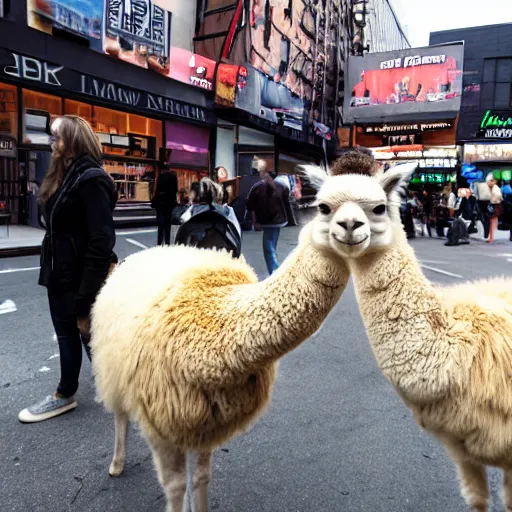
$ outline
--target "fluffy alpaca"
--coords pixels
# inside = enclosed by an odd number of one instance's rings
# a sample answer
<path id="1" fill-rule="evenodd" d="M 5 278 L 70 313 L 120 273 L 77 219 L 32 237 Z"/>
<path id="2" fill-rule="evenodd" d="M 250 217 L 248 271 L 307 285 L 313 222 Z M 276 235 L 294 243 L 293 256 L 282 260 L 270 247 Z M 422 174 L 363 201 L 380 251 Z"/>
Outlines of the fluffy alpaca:
<path id="1" fill-rule="evenodd" d="M 166 494 L 168 512 L 182 512 L 186 486 L 186 452 L 198 454 L 192 481 L 193 512 L 207 511 L 207 491 L 210 475 L 211 450 L 245 429 L 263 412 L 269 401 L 277 367 L 276 361 L 316 332 L 345 289 L 348 278 L 348 268 L 342 259 L 311 244 L 311 224 L 303 229 L 298 246 L 273 275 L 259 284 L 254 271 L 242 260 L 234 259 L 226 253 L 187 247 L 155 248 L 131 256 L 114 271 L 100 293 L 93 308 L 92 331 L 93 366 L 99 399 L 115 414 L 116 438 L 114 456 L 109 473 L 117 477 L 124 468 L 127 427 L 129 418 L 138 422 L 151 449 L 160 481 Z"/>
<path id="2" fill-rule="evenodd" d="M 503 498 L 508 511 L 512 510 L 512 279 L 503 278 L 469 283 L 451 287 L 435 287 L 426 279 L 397 219 L 396 192 L 409 178 L 415 166 L 401 165 L 377 176 L 348 175 L 328 178 L 318 193 L 319 213 L 314 222 L 315 243 L 345 258 L 353 275 L 360 310 L 376 359 L 384 374 L 413 413 L 418 424 L 436 436 L 444 445 L 458 467 L 462 495 L 473 510 L 486 511 L 488 503 L 488 491 L 485 466 L 497 466 L 505 471 Z"/>

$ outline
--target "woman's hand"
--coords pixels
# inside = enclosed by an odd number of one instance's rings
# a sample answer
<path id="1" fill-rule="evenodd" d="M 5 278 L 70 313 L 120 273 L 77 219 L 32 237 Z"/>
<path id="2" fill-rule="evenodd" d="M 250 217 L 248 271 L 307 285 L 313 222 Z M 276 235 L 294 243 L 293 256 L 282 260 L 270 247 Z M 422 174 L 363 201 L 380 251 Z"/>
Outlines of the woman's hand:
<path id="1" fill-rule="evenodd" d="M 88 317 L 77 318 L 77 324 L 81 337 L 87 339 L 90 337 L 90 317 L 88 316 Z"/>

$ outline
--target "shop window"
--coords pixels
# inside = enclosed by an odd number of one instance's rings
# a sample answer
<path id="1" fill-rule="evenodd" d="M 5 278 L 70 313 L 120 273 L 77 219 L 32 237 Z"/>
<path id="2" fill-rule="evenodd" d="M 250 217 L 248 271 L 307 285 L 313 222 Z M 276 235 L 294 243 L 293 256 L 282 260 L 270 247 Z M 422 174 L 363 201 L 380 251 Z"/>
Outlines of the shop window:
<path id="1" fill-rule="evenodd" d="M 76 101 L 65 99 L 64 112 L 67 115 L 73 115 L 81 117 L 88 121 L 92 125 L 93 109 L 92 105 Z"/>
<path id="2" fill-rule="evenodd" d="M 192 183 L 195 182 L 199 182 L 202 178 L 206 171 L 202 173 L 198 171 L 194 171 L 181 169 L 172 169 L 177 173 L 178 183 L 178 189 L 180 190 L 184 189 L 188 193 L 190 192 Z"/>
<path id="3" fill-rule="evenodd" d="M 253 168 L 253 163 L 254 159 L 262 160 L 265 162 L 267 171 L 273 173 L 275 168 L 274 161 L 274 153 L 258 152 L 242 152 L 238 154 L 238 176 L 246 176 L 258 173 Z"/>
<path id="4" fill-rule="evenodd" d="M 9 135 L 12 137 L 17 138 L 17 92 L 15 86 L 0 83 L 0 134 Z"/>
<path id="5" fill-rule="evenodd" d="M 56 96 L 36 92 L 23 89 L 24 120 L 24 143 L 47 145 L 49 144 L 50 127 L 52 121 L 63 114 L 62 105 L 62 99 Z"/>
<path id="6" fill-rule="evenodd" d="M 131 133 L 155 137 L 157 149 L 162 146 L 162 122 L 160 121 L 132 114 L 112 110 L 101 107 L 94 107 L 93 112 L 92 125 L 95 131 L 105 133 L 124 135 Z"/>

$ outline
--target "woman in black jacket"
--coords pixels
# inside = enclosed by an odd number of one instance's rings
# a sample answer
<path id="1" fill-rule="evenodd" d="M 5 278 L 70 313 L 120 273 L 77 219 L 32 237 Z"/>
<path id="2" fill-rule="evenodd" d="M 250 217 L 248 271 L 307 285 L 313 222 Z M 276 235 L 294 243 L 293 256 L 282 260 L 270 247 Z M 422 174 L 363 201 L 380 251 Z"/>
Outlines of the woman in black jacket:
<path id="1" fill-rule="evenodd" d="M 102 149 L 98 139 L 86 121 L 76 116 L 63 116 L 52 123 L 53 149 L 51 164 L 40 190 L 40 201 L 46 226 L 46 234 L 42 245 L 39 284 L 47 288 L 51 317 L 59 344 L 61 371 L 61 378 L 57 391 L 40 402 L 20 412 L 18 420 L 28 423 L 38 422 L 59 415 L 76 407 L 74 396 L 77 390 L 82 357 L 82 341 L 90 358 L 87 342 L 89 335 L 89 314 L 96 297 L 108 274 L 111 265 L 117 261 L 113 250 L 115 243 L 115 233 L 112 213 L 117 200 L 116 188 L 111 178 L 101 167 Z"/>

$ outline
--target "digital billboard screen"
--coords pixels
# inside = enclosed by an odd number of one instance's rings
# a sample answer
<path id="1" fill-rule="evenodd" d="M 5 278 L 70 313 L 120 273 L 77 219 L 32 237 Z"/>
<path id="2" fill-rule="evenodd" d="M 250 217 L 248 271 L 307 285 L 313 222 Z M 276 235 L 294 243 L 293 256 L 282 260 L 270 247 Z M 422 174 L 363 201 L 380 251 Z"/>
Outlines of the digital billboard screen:
<path id="1" fill-rule="evenodd" d="M 456 118 L 460 109 L 462 90 L 463 56 L 464 49 L 463 42 L 448 45 L 443 45 L 379 53 L 370 53 L 360 57 L 350 57 L 348 65 L 348 79 L 345 86 L 344 122 L 348 124 L 359 124 Z"/>

